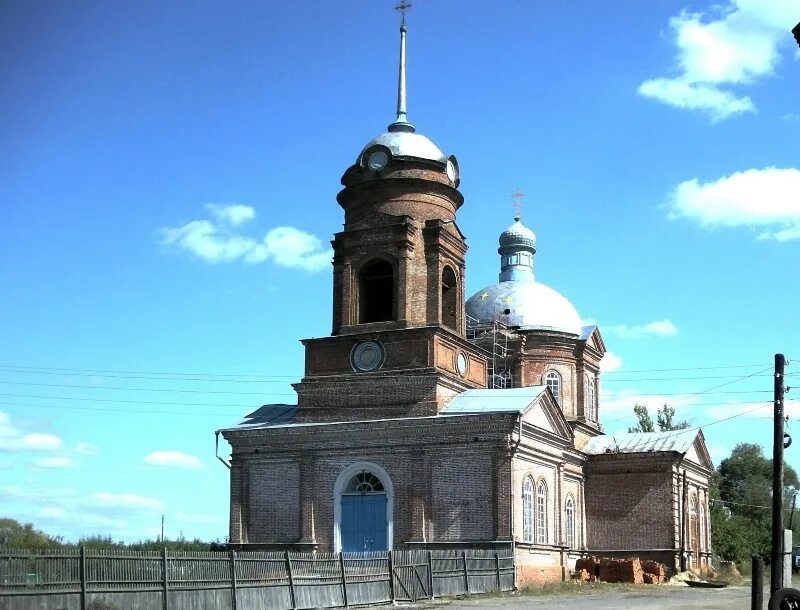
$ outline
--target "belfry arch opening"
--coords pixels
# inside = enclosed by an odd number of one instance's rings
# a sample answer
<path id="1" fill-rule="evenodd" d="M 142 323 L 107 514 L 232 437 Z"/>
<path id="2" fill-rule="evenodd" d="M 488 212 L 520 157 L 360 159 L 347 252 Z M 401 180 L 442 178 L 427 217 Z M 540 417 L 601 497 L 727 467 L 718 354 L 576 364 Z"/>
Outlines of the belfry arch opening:
<path id="1" fill-rule="evenodd" d="M 395 290 L 394 269 L 391 263 L 385 260 L 379 259 L 368 262 L 360 269 L 358 278 L 359 290 L 359 323 L 367 323 L 395 320 L 395 311 L 394 294 Z"/>
<path id="2" fill-rule="evenodd" d="M 445 266 L 442 273 L 441 282 L 441 321 L 443 325 L 453 329 L 457 329 L 457 296 L 458 292 L 457 281 L 455 273 L 450 266 Z"/>

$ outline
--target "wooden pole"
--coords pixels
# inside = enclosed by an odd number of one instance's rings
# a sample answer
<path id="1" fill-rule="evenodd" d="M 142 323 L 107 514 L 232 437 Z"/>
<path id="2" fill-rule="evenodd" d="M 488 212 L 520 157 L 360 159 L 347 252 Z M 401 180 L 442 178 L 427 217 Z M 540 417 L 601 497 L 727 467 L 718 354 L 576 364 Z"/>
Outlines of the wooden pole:
<path id="1" fill-rule="evenodd" d="M 394 582 L 394 572 L 393 555 L 392 551 L 387 551 L 388 562 L 389 580 L 390 593 L 392 604 L 396 601 Z"/>
<path id="2" fill-rule="evenodd" d="M 783 476 L 784 410 L 783 406 L 784 390 L 784 374 L 785 358 L 783 354 L 775 354 L 774 375 L 774 424 L 773 447 L 772 514 L 771 576 L 770 583 L 771 594 L 784 586 L 783 579 L 783 524 L 782 513 L 783 491 Z"/>
<path id="3" fill-rule="evenodd" d="M 86 551 L 84 546 L 80 546 L 80 582 L 81 586 L 80 605 L 81 610 L 87 610 L 87 568 Z"/>
<path id="4" fill-rule="evenodd" d="M 232 603 L 232 610 L 237 610 L 237 587 L 236 564 L 236 553 L 233 549 L 229 552 L 230 562 L 231 583 Z"/>
<path id="5" fill-rule="evenodd" d="M 340 550 L 339 555 L 339 559 L 341 575 L 342 585 L 342 591 L 344 607 L 349 607 L 348 601 L 346 576 L 345 564 L 343 558 L 343 554 Z"/>
<path id="6" fill-rule="evenodd" d="M 167 549 L 166 547 L 163 548 L 162 563 L 162 581 L 163 587 L 162 604 L 163 610 L 169 610 L 168 588 L 169 584 L 168 579 L 168 560 Z"/>
<path id="7" fill-rule="evenodd" d="M 434 577 L 433 572 L 432 553 L 429 549 L 427 552 L 428 570 L 429 594 L 430 599 L 433 600 L 434 598 L 434 591 L 433 587 Z"/>
<path id="8" fill-rule="evenodd" d="M 462 557 L 464 566 L 463 575 L 464 573 L 465 591 L 468 595 L 470 593 L 469 584 L 469 576 L 467 564 L 467 559 L 466 550 L 462 550 Z"/>
<path id="9" fill-rule="evenodd" d="M 297 609 L 295 592 L 294 585 L 294 581 L 292 571 L 290 556 L 288 550 L 285 553 L 285 561 L 287 574 L 289 583 L 290 595 L 291 604 L 293 609 Z"/>
<path id="10" fill-rule="evenodd" d="M 753 556 L 752 561 L 752 572 L 751 595 L 751 610 L 763 610 L 763 562 L 760 557 Z"/>

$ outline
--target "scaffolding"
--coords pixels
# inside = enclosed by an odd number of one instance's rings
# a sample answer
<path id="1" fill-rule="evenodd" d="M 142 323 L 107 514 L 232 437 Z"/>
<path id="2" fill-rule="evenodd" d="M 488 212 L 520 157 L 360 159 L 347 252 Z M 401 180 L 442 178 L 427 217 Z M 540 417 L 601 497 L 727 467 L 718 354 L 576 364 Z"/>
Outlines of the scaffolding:
<path id="1" fill-rule="evenodd" d="M 489 356 L 487 360 L 488 367 L 487 376 L 487 387 L 493 389 L 503 389 L 513 387 L 510 352 L 508 342 L 510 331 L 507 325 L 496 319 L 489 323 L 483 323 L 467 314 L 466 319 L 466 337 L 468 341 L 488 352 Z"/>

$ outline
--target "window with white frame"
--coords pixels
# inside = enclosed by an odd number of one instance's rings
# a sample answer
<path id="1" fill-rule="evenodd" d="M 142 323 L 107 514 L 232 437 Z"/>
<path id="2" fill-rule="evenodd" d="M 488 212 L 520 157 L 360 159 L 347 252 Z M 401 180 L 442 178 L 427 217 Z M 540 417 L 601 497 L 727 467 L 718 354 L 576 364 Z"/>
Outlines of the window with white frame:
<path id="1" fill-rule="evenodd" d="M 587 377 L 587 414 L 589 419 L 593 421 L 597 421 L 596 398 L 594 379 Z"/>
<path id="2" fill-rule="evenodd" d="M 545 383 L 550 389 L 555 398 L 556 402 L 560 405 L 561 401 L 561 376 L 555 371 L 550 370 L 545 376 Z"/>
<path id="3" fill-rule="evenodd" d="M 536 542 L 539 544 L 548 544 L 547 507 L 547 487 L 544 481 L 540 481 L 537 487 L 536 494 L 536 521 L 535 525 L 536 533 Z"/>
<path id="4" fill-rule="evenodd" d="M 523 542 L 533 542 L 533 484 L 530 478 L 526 478 L 523 485 Z"/>
<path id="5" fill-rule="evenodd" d="M 573 498 L 568 495 L 565 505 L 565 542 L 567 547 L 571 549 L 575 547 L 575 508 Z"/>

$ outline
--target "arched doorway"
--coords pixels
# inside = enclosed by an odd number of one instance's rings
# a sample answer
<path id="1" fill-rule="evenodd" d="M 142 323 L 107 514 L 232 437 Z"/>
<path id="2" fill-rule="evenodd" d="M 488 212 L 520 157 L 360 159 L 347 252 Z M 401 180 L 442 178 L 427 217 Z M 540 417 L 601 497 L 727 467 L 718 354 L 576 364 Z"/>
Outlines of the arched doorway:
<path id="1" fill-rule="evenodd" d="M 392 549 L 392 533 L 393 489 L 387 473 L 380 467 L 374 464 L 356 463 L 345 469 L 337 479 L 334 491 L 334 546 L 336 551 L 349 552 L 381 551 Z"/>

